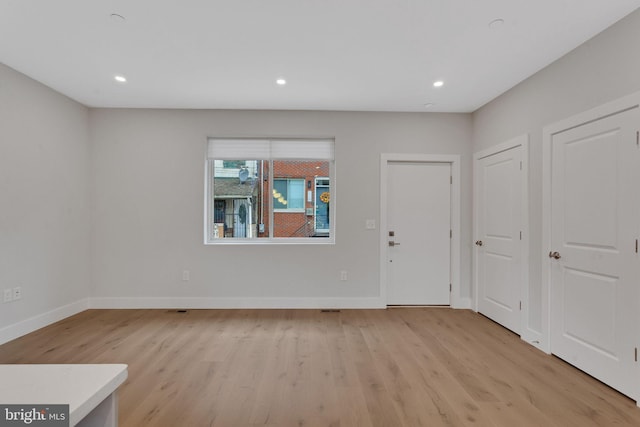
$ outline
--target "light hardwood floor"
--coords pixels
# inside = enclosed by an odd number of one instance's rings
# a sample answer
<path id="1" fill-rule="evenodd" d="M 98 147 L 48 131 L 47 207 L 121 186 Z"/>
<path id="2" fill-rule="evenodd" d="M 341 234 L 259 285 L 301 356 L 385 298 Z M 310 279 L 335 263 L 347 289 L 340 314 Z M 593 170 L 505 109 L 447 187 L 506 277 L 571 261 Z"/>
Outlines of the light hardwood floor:
<path id="1" fill-rule="evenodd" d="M 121 427 L 163 426 L 169 427 L 232 426 L 509 426 L 640 426 L 640 411 L 632 401 L 567 364 L 524 343 L 515 335 L 472 311 L 437 308 L 402 308 L 383 310 L 345 310 L 335 313 L 323 313 L 318 310 L 190 310 L 186 313 L 163 310 L 90 310 L 0 346 L 0 363 L 128 363 L 129 378 L 119 391 Z"/>

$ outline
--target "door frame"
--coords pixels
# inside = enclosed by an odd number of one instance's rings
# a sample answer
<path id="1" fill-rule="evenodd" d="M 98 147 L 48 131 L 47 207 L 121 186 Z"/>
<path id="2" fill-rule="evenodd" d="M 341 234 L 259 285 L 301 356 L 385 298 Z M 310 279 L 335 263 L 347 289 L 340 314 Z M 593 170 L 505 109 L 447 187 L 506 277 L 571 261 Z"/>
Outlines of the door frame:
<path id="1" fill-rule="evenodd" d="M 543 128 L 542 152 L 542 225 L 541 264 L 541 318 L 542 328 L 539 347 L 548 354 L 552 354 L 551 343 L 551 294 L 550 290 L 551 278 L 551 264 L 548 254 L 551 250 L 551 216 L 552 212 L 551 191 L 553 183 L 551 182 L 552 166 L 552 142 L 553 136 L 561 132 L 635 108 L 640 107 L 640 91 L 607 103 L 548 125 Z M 640 405 L 640 398 L 637 403 Z M 640 389 L 637 394 L 640 395 Z"/>
<path id="2" fill-rule="evenodd" d="M 460 221 L 460 155 L 407 154 L 403 153 L 382 153 L 380 159 L 380 208 L 379 247 L 380 257 L 379 261 L 380 277 L 380 296 L 385 307 L 388 303 L 387 296 L 387 246 L 388 238 L 387 234 L 388 226 L 387 211 L 388 191 L 387 187 L 388 173 L 388 163 L 393 162 L 432 163 L 450 163 L 452 180 L 451 189 L 451 228 L 452 234 L 450 250 L 450 269 L 451 291 L 450 308 L 470 308 L 471 304 L 470 298 L 463 298 L 460 294 L 460 274 L 461 270 L 460 255 L 461 242 Z"/>
<path id="3" fill-rule="evenodd" d="M 522 232 L 521 245 L 521 251 L 520 298 L 522 305 L 520 312 L 520 333 L 521 339 L 530 342 L 537 340 L 538 336 L 529 326 L 528 322 L 529 316 L 529 246 L 530 242 L 529 229 L 529 134 L 523 134 L 507 141 L 493 146 L 475 153 L 473 159 L 473 237 L 474 242 L 480 239 L 478 235 L 479 221 L 478 199 L 480 190 L 479 186 L 480 160 L 485 158 L 514 148 L 521 147 L 521 158 L 522 166 L 520 203 L 521 211 L 521 221 L 520 228 Z M 474 311 L 478 312 L 479 283 L 478 276 L 478 247 L 474 245 L 472 255 L 473 287 L 474 291 L 473 304 Z"/>

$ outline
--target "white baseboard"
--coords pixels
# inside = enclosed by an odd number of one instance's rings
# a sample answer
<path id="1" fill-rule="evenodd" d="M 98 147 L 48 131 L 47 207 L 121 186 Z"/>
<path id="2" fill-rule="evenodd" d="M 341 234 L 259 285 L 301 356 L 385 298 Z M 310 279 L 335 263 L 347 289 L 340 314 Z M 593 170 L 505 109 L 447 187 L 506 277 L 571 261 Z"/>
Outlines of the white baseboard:
<path id="1" fill-rule="evenodd" d="M 455 309 L 472 309 L 472 302 L 471 298 L 457 298 L 452 301 L 451 307 Z"/>
<path id="2" fill-rule="evenodd" d="M 69 317 L 86 310 L 89 308 L 89 299 L 84 299 L 62 306 L 47 312 L 18 322 L 0 329 L 0 345 L 7 342 Z"/>
<path id="3" fill-rule="evenodd" d="M 102 309 L 227 309 L 347 309 L 377 309 L 386 308 L 386 304 L 380 297 L 354 298 L 211 298 L 189 297 L 182 298 L 170 297 L 135 297 L 129 298 L 107 297 L 90 298 L 89 308 Z"/>
<path id="4" fill-rule="evenodd" d="M 521 335 L 521 339 L 527 342 L 533 346 L 546 353 L 551 354 L 549 346 L 548 341 L 544 335 L 538 331 L 534 330 L 530 328 L 524 328 Z"/>

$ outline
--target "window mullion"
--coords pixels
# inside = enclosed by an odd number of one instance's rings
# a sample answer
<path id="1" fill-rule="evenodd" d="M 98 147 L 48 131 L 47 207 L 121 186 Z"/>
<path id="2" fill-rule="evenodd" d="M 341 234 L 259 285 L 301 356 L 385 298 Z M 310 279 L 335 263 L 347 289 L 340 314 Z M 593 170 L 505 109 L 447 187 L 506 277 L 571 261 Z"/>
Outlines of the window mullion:
<path id="1" fill-rule="evenodd" d="M 272 191 L 274 187 L 274 169 L 273 160 L 269 158 L 269 166 L 268 191 L 267 197 L 269 209 L 268 208 L 269 214 L 269 240 L 273 240 L 274 236 L 274 199 L 272 196 Z"/>

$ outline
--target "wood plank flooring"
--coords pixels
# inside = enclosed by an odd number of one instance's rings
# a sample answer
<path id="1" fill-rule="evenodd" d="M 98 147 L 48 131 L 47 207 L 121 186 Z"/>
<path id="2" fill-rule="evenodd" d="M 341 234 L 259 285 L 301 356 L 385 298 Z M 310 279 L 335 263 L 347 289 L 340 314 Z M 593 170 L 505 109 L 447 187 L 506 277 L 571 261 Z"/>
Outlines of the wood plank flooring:
<path id="1" fill-rule="evenodd" d="M 120 427 L 160 426 L 164 427 L 307 426 L 510 426 L 640 426 L 640 409 L 627 398 L 553 356 L 548 356 L 520 340 L 517 336 L 474 312 L 441 308 L 397 308 L 385 310 L 347 310 L 325 313 L 315 310 L 190 310 L 186 313 L 164 310 L 89 310 L 0 346 L 0 363 L 128 363 L 130 376 L 119 391 Z"/>

